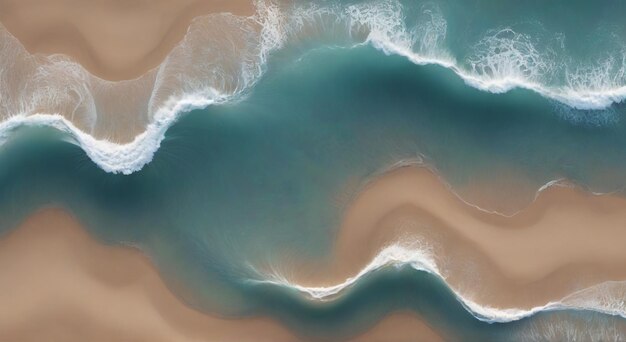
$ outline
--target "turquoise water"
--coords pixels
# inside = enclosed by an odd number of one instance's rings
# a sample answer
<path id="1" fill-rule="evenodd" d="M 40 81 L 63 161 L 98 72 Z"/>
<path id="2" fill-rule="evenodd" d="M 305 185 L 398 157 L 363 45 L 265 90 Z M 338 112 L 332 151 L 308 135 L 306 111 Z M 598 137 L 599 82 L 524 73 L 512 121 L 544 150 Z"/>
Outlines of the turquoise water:
<path id="1" fill-rule="evenodd" d="M 266 74 L 242 100 L 187 113 L 170 129 L 151 163 L 129 176 L 103 172 L 69 137 L 51 128 L 21 128 L 0 149 L 0 224 L 4 232 L 41 206 L 60 205 L 74 212 L 93 234 L 106 243 L 137 245 L 149 254 L 175 289 L 183 283 L 185 300 L 203 310 L 229 316 L 268 315 L 278 318 L 303 337 L 340 338 L 359 333 L 393 310 L 412 309 L 449 339 L 492 340 L 523 339 L 521 334 L 542 322 L 587 320 L 601 327 L 623 325 L 622 318 L 590 312 L 567 311 L 545 312 L 511 323 L 486 323 L 475 318 L 437 277 L 408 267 L 384 269 L 370 274 L 337 300 L 322 305 L 310 302 L 291 289 L 248 281 L 263 278 L 254 269 L 284 263 L 292 256 L 321 261 L 329 255 L 344 207 L 363 181 L 397 162 L 423 155 L 456 187 L 489 173 L 496 165 L 506 164 L 531 178 L 538 186 L 561 176 L 597 191 L 620 190 L 626 182 L 626 128 L 623 105 L 616 104 L 603 111 L 575 110 L 529 90 L 517 89 L 499 95 L 468 87 L 455 73 L 438 65 L 418 66 L 399 56 L 388 56 L 368 45 L 350 49 L 331 47 L 319 48 L 295 58 L 285 51 L 268 64 Z M 571 120 L 602 115 L 606 120 Z"/>

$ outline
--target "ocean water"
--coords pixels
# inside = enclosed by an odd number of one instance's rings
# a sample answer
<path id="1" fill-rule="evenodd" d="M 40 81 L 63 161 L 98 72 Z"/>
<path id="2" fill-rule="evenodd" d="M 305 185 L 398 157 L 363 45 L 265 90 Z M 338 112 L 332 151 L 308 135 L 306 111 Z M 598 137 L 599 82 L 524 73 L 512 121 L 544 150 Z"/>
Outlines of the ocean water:
<path id="1" fill-rule="evenodd" d="M 412 310 L 444 336 L 453 340 L 544 340 L 563 336 L 602 340 L 626 338 L 625 309 L 618 304 L 591 300 L 577 306 L 554 305 L 532 311 L 501 312 L 474 306 L 452 290 L 436 272 L 407 265 L 382 267 L 365 275 L 334 299 L 320 304 L 289 285 L 268 281 L 267 267 L 280 271 L 293 258 L 328 261 L 344 210 L 366 181 L 399 162 L 420 161 L 435 167 L 453 188 L 461 188 L 504 164 L 529 178 L 538 187 L 563 177 L 593 192 L 622 192 L 626 182 L 626 107 L 621 102 L 626 95 L 624 3 L 612 1 L 591 2 L 389 1 L 318 2 L 287 5 L 267 12 L 259 1 L 264 46 L 251 48 L 261 60 L 247 63 L 244 67 L 219 70 L 240 74 L 218 84 L 191 78 L 178 104 L 138 115 L 152 117 L 142 138 L 125 145 L 102 142 L 58 117 L 21 115 L 5 103 L 0 150 L 0 229 L 5 233 L 38 208 L 59 204 L 73 213 L 104 243 L 137 246 L 152 258 L 172 288 L 190 304 L 206 312 L 235 317 L 267 315 L 277 318 L 302 337 L 340 339 L 364 331 L 393 310 Z M 162 74 L 155 94 L 176 88 Z M 205 68 L 201 49 L 189 63 Z"/>

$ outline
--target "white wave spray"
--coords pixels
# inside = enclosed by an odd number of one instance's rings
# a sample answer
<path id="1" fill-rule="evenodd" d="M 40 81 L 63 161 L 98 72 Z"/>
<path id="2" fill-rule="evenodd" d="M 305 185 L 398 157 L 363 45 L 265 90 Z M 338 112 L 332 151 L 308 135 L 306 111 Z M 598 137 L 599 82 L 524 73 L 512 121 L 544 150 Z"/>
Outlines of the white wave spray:
<path id="1" fill-rule="evenodd" d="M 367 265 L 355 274 L 338 283 L 324 286 L 309 286 L 298 284 L 285 275 L 285 269 L 271 264 L 263 271 L 251 264 L 249 266 L 255 276 L 247 280 L 251 283 L 268 284 L 293 289 L 312 301 L 327 302 L 335 300 L 340 296 L 347 294 L 354 285 L 365 280 L 367 276 L 379 270 L 391 267 L 397 268 L 410 267 L 416 271 L 425 272 L 435 276 L 450 289 L 459 303 L 477 319 L 490 323 L 506 323 L 529 317 L 541 312 L 566 310 L 589 311 L 626 318 L 626 281 L 606 281 L 574 291 L 560 299 L 542 305 L 529 308 L 498 308 L 479 303 L 458 288 L 446 281 L 445 260 L 437 258 L 435 246 L 425 238 L 412 235 L 401 235 L 393 242 L 383 246 Z M 521 210 L 510 215 L 487 210 L 464 200 L 440 174 L 435 168 L 425 162 L 423 158 L 413 160 L 404 160 L 382 170 L 364 183 L 363 189 L 381 176 L 404 167 L 419 167 L 429 169 L 456 199 L 474 210 L 498 216 L 510 218 L 521 213 Z M 561 178 L 547 182 L 536 190 L 534 199 L 529 205 L 537 201 L 543 193 L 560 187 L 577 188 L 580 187 Z M 612 193 L 584 191 L 594 196 L 606 196 Z"/>
<path id="2" fill-rule="evenodd" d="M 134 80 L 110 82 L 95 77 L 69 58 L 57 55 L 46 57 L 30 55 L 19 42 L 4 29 L 0 27 L 0 120 L 0 143 L 8 138 L 17 126 L 48 125 L 70 134 L 96 164 L 108 172 L 128 174 L 139 170 L 151 161 L 167 130 L 183 112 L 217 103 L 235 100 L 246 94 L 263 74 L 272 51 L 311 35 L 328 35 L 339 45 L 348 47 L 370 44 L 385 53 L 400 55 L 419 65 L 434 64 L 450 69 L 469 85 L 487 92 L 502 93 L 515 88 L 524 88 L 579 110 L 593 110 L 604 109 L 626 98 L 626 86 L 624 82 L 625 58 L 612 58 L 596 67 L 570 69 L 557 63 L 535 46 L 531 37 L 508 28 L 493 30 L 476 43 L 474 53 L 459 62 L 445 47 L 449 25 L 434 3 L 423 4 L 416 18 L 406 18 L 402 4 L 398 0 L 369 1 L 345 6 L 332 2 L 297 4 L 256 0 L 256 14 L 250 17 L 240 17 L 230 14 L 215 14 L 197 18 L 192 22 L 184 39 L 172 51 L 159 67 Z M 566 83 L 559 85 L 548 85 L 547 76 L 564 72 Z M 611 117 L 588 115 L 598 122 L 611 122 Z M 560 116 L 565 118 L 574 117 L 562 110 Z"/>
<path id="3" fill-rule="evenodd" d="M 341 283 L 325 286 L 305 286 L 293 282 L 276 270 L 271 273 L 261 274 L 263 279 L 249 279 L 250 283 L 269 284 L 296 290 L 312 301 L 331 301 L 344 294 L 354 285 L 373 272 L 388 267 L 399 267 L 408 266 L 418 271 L 426 272 L 437 277 L 448 286 L 460 304 L 477 319 L 490 323 L 504 323 L 519 320 L 541 312 L 564 310 L 584 310 L 619 316 L 626 318 L 626 281 L 607 281 L 572 293 L 559 300 L 548 302 L 547 304 L 526 309 L 512 308 L 497 308 L 477 303 L 446 282 L 438 266 L 430 246 L 426 242 L 416 240 L 408 242 L 404 241 L 391 244 L 385 247 L 361 270 L 357 274 L 346 279 Z"/>

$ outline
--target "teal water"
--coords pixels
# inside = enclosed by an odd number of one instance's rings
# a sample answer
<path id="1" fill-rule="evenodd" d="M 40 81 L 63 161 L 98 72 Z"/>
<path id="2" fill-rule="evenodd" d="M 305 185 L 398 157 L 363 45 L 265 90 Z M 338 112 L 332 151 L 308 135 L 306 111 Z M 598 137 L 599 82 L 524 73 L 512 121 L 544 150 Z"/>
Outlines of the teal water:
<path id="1" fill-rule="evenodd" d="M 461 186 L 503 164 L 518 170 L 540 185 L 562 176 L 596 191 L 620 190 L 626 183 L 626 127 L 623 119 L 624 106 L 616 104 L 603 111 L 575 110 L 522 88 L 498 95 L 468 87 L 454 72 L 436 65 L 418 66 L 399 56 L 388 56 L 369 46 L 350 49 L 326 47 L 310 51 L 296 59 L 280 52 L 268 65 L 267 73 L 241 101 L 213 106 L 186 114 L 170 129 L 151 163 L 132 175 L 117 175 L 104 172 L 66 135 L 46 127 L 20 129 L 0 149 L 0 227 L 5 232 L 42 205 L 60 205 L 72 211 L 96 237 L 107 243 L 137 245 L 149 254 L 169 281 L 184 284 L 186 300 L 204 311 L 230 316 L 269 315 L 279 319 L 304 337 L 341 338 L 362 331 L 393 310 L 411 309 L 452 340 L 525 340 L 520 334 L 543 322 L 588 320 L 602 327 L 623 325 L 622 318 L 584 311 L 545 312 L 511 323 L 488 323 L 480 321 L 461 305 L 443 282 L 434 276 L 408 267 L 387 269 L 370 274 L 339 299 L 323 305 L 310 302 L 291 289 L 248 281 L 263 277 L 254 270 L 267 265 L 280 265 L 293 256 L 320 261 L 328 257 L 347 200 L 367 178 L 401 160 L 425 156 L 453 186 Z M 603 120 L 571 120 L 593 116 Z"/>

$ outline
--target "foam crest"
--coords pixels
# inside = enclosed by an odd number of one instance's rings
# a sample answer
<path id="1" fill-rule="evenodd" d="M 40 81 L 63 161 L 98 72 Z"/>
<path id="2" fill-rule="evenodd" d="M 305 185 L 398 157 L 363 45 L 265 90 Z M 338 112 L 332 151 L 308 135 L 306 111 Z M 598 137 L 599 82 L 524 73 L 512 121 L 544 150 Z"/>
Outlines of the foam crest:
<path id="1" fill-rule="evenodd" d="M 265 60 L 270 51 L 282 45 L 280 16 L 275 5 L 258 2 L 258 13 L 251 17 L 240 17 L 225 13 L 196 18 L 182 41 L 172 51 L 160 66 L 137 79 L 117 82 L 102 80 L 90 74 L 77 63 L 62 55 L 42 56 L 30 55 L 19 42 L 0 26 L 1 61 L 0 70 L 0 119 L 0 142 L 6 140 L 19 126 L 50 126 L 70 135 L 73 141 L 80 146 L 95 163 L 107 172 L 129 174 L 139 170 L 151 160 L 164 137 L 165 132 L 177 119 L 181 113 L 239 97 L 263 74 Z"/>
<path id="2" fill-rule="evenodd" d="M 527 83 L 538 82 L 542 80 L 544 76 L 553 69 L 553 63 L 539 52 L 528 35 L 518 33 L 509 28 L 506 28 L 495 32 L 489 33 L 473 47 L 474 51 L 467 59 L 467 63 L 470 65 L 471 71 L 476 77 L 485 80 L 489 80 L 516 79 L 520 82 Z"/>
<path id="3" fill-rule="evenodd" d="M 211 99 L 216 93 L 232 95 L 240 93 L 250 85 L 261 74 L 261 63 L 259 59 L 262 53 L 262 48 L 259 42 L 259 26 L 254 20 L 229 15 L 217 14 L 194 20 L 184 39 L 168 56 L 158 69 L 154 89 L 150 97 L 149 112 L 153 116 L 161 111 L 166 104 L 189 95 L 198 98 Z"/>
<path id="4" fill-rule="evenodd" d="M 299 285 L 291 282 L 277 270 L 273 268 L 273 273 L 264 275 L 265 280 L 251 280 L 252 282 L 263 283 L 269 283 L 293 288 L 305 294 L 310 298 L 317 300 L 324 301 L 332 300 L 339 293 L 352 286 L 362 278 L 368 274 L 384 267 L 391 266 L 399 267 L 405 265 L 409 265 L 418 270 L 439 273 L 438 268 L 432 256 L 431 247 L 419 240 L 414 240 L 409 242 L 405 241 L 389 245 L 385 247 L 356 275 L 348 278 L 343 282 L 336 285 L 311 287 Z"/>
<path id="5" fill-rule="evenodd" d="M 434 64 L 450 69 L 469 85 L 481 90 L 494 93 L 504 93 L 516 88 L 527 89 L 576 109 L 589 110 L 605 109 L 615 103 L 622 102 L 626 97 L 626 87 L 622 76 L 625 53 L 619 58 L 621 64 L 615 62 L 616 58 L 610 58 L 606 61 L 593 62 L 599 66 L 590 67 L 590 71 L 577 70 L 572 72 L 567 64 L 557 64 L 553 59 L 552 50 L 541 51 L 537 48 L 531 36 L 517 32 L 509 27 L 487 32 L 484 37 L 473 46 L 473 52 L 461 63 L 457 63 L 455 58 L 447 51 L 444 45 L 447 23 L 438 11 L 428 6 L 422 8 L 421 17 L 412 29 L 408 26 L 403 14 L 403 7 L 400 2 L 392 0 L 362 5 L 354 5 L 348 8 L 349 18 L 359 25 L 365 26 L 370 30 L 366 41 L 387 54 L 395 54 L 403 56 L 418 65 Z M 565 73 L 566 83 L 557 82 L 556 77 Z"/>
<path id="6" fill-rule="evenodd" d="M 136 136 L 133 141 L 121 145 L 105 140 L 99 140 L 77 128 L 69 119 L 57 114 L 44 114 L 16 115 L 0 123 L 0 145 L 9 139 L 16 129 L 23 127 L 32 127 L 43 126 L 52 127 L 71 136 L 74 143 L 81 147 L 94 162 L 106 172 L 128 174 L 138 171 L 145 165 L 150 162 L 158 149 L 166 131 L 177 118 L 173 113 L 181 113 L 200 108 L 216 103 L 217 99 L 209 99 L 202 97 L 187 96 L 181 100 L 171 101 L 169 106 L 164 106 L 144 132 Z"/>
<path id="7" fill-rule="evenodd" d="M 488 32 L 478 41 L 468 56 L 454 56 L 447 48 L 448 23 L 436 4 L 431 2 L 408 9 L 398 0 L 366 1 L 345 5 L 336 2 L 290 3 L 256 0 L 256 15 L 245 17 L 224 13 L 195 18 L 185 37 L 172 51 L 159 67 L 134 80 L 111 82 L 94 77 L 78 64 L 64 56 L 42 56 L 29 54 L 19 42 L 4 29 L 0 27 L 0 117 L 6 130 L 15 125 L 51 124 L 72 135 L 94 162 L 109 172 L 128 173 L 139 170 L 150 161 L 168 126 L 175 122 L 180 113 L 173 111 L 189 108 L 189 103 L 204 104 L 236 100 L 249 91 L 263 74 L 269 57 L 273 51 L 320 36 L 333 38 L 336 45 L 352 47 L 367 43 L 387 54 L 401 55 L 418 65 L 434 64 L 452 70 L 468 85 L 487 92 L 500 93 L 523 87 L 584 113 L 561 110 L 556 113 L 574 122 L 611 123 L 611 115 L 596 115 L 596 110 L 605 109 L 626 98 L 626 87 L 624 78 L 626 54 L 612 56 L 590 66 L 574 68 L 556 63 L 552 55 L 536 44 L 532 36 L 505 27 Z M 135 165 L 122 158 L 131 155 L 135 156 Z M 560 76 L 566 81 L 557 82 Z"/>
<path id="8" fill-rule="evenodd" d="M 610 55 L 601 60 L 591 65 L 581 65 L 566 73 L 566 81 L 567 87 L 574 90 L 591 89 L 598 91 L 609 91 L 616 88 L 623 87 L 626 74 L 626 51 L 622 50 L 619 57 Z"/>
<path id="9" fill-rule="evenodd" d="M 402 8 L 399 2 L 393 1 L 383 1 L 381 2 L 370 2 L 363 4 L 353 5 L 346 7 L 346 14 L 352 25 L 358 28 L 365 27 L 369 32 L 367 40 L 376 46 L 386 51 L 384 42 L 393 42 L 393 44 L 409 49 L 412 47 L 415 41 L 415 36 L 409 32 L 402 19 Z"/>
<path id="10" fill-rule="evenodd" d="M 415 50 L 422 55 L 429 56 L 436 56 L 443 57 L 447 54 L 443 49 L 447 33 L 447 22 L 437 6 L 430 4 L 422 6 L 414 27 L 413 33 L 415 37 L 414 50 Z M 445 58 L 450 60 L 450 57 Z"/>
<path id="11" fill-rule="evenodd" d="M 626 281 L 606 281 L 576 290 L 561 298 L 542 305 L 527 308 L 503 307 L 495 307 L 478 302 L 463 288 L 464 284 L 452 284 L 447 281 L 452 275 L 445 255 L 438 255 L 441 251 L 436 241 L 423 236 L 404 234 L 397 237 L 395 241 L 381 248 L 366 265 L 353 275 L 338 283 L 312 286 L 293 281 L 283 267 L 271 266 L 264 271 L 250 265 L 256 275 L 255 279 L 249 279 L 250 283 L 269 284 L 295 290 L 311 301 L 324 302 L 333 301 L 346 294 L 359 282 L 367 282 L 367 277 L 379 270 L 392 267 L 396 268 L 409 267 L 420 272 L 426 272 L 436 277 L 449 288 L 459 303 L 476 318 L 482 321 L 492 323 L 503 323 L 515 321 L 532 316 L 540 312 L 573 310 L 578 311 L 591 311 L 614 316 L 626 317 Z M 398 163 L 384 170 L 377 177 L 406 166 L 414 166 L 425 167 L 432 171 L 456 199 L 472 209 L 508 218 L 521 214 L 521 210 L 511 215 L 506 215 L 486 210 L 465 201 L 440 177 L 436 171 L 420 159 L 413 161 L 409 160 Z M 558 191 L 562 188 L 576 189 L 578 186 L 563 179 L 555 179 L 538 188 L 531 206 L 549 191 Z M 605 196 L 605 193 L 589 192 L 594 196 Z M 372 179 L 364 184 L 371 184 Z"/>
<path id="12" fill-rule="evenodd" d="M 403 243 L 392 244 L 384 248 L 361 270 L 355 275 L 340 283 L 326 286 L 308 286 L 294 283 L 275 270 L 271 273 L 262 274 L 263 278 L 249 281 L 253 283 L 268 284 L 294 289 L 313 301 L 331 301 L 343 294 L 369 274 L 377 270 L 387 267 L 396 267 L 409 266 L 418 271 L 426 272 L 437 277 L 447 285 L 464 308 L 479 320 L 491 323 L 504 323 L 519 320 L 545 311 L 580 310 L 594 311 L 605 314 L 620 316 L 626 318 L 626 306 L 623 299 L 626 292 L 626 282 L 605 282 L 573 293 L 557 301 L 550 302 L 544 305 L 533 307 L 529 309 L 507 308 L 497 308 L 486 305 L 479 304 L 463 294 L 460 290 L 447 283 L 437 264 L 432 248 L 426 243 L 422 241 L 408 245 Z"/>

